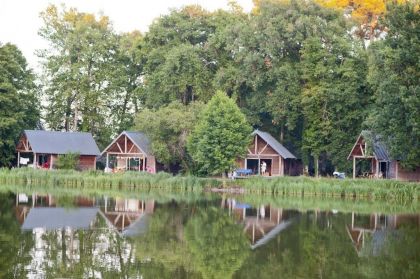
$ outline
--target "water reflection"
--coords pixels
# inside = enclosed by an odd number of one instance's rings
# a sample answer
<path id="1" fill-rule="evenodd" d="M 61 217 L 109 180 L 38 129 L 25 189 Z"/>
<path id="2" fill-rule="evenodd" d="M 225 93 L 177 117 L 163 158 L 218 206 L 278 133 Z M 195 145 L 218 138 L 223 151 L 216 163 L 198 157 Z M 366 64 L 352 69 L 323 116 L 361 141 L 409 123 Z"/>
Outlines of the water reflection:
<path id="1" fill-rule="evenodd" d="M 420 273 L 420 214 L 373 214 L 341 213 L 336 211 L 304 210 L 289 209 L 262 203 L 257 205 L 242 202 L 233 197 L 222 197 L 217 200 L 202 200 L 191 202 L 175 201 L 160 203 L 153 199 L 109 197 L 60 196 L 22 193 L 18 194 L 0 194 L 0 278 L 315 278 L 417 278 Z"/>
<path id="2" fill-rule="evenodd" d="M 102 278 L 104 274 L 127 274 L 140 276 L 140 272 L 132 267 L 137 262 L 134 245 L 121 236 L 133 236 L 147 232 L 147 217 L 154 212 L 154 200 L 142 201 L 134 199 L 110 198 L 106 197 L 98 198 L 74 197 L 55 197 L 51 195 L 39 195 L 34 193 L 30 196 L 23 194 L 16 194 L 15 214 L 23 231 L 32 231 L 34 243 L 28 254 L 31 259 L 25 268 L 28 272 L 28 278 L 38 278 L 62 276 L 72 276 L 72 278 Z"/>

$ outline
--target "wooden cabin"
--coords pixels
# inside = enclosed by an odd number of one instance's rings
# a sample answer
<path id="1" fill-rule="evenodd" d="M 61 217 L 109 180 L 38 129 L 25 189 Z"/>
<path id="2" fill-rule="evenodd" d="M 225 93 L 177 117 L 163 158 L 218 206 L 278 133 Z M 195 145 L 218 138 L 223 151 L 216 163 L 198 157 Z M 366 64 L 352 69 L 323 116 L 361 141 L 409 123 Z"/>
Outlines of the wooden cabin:
<path id="1" fill-rule="evenodd" d="M 77 167 L 80 170 L 85 170 L 96 169 L 96 158 L 100 153 L 95 141 L 90 133 L 80 132 L 62 132 L 54 131 L 32 130 L 25 130 L 21 136 L 16 147 L 17 155 L 17 167 L 24 165 L 32 166 L 34 168 L 40 168 L 53 169 L 59 154 L 60 155 L 71 153 L 76 153 L 80 155 Z"/>
<path id="2" fill-rule="evenodd" d="M 301 171 L 300 166 L 295 156 L 273 137 L 269 133 L 257 130 L 253 131 L 253 139 L 252 143 L 248 148 L 248 152 L 245 158 L 238 159 L 237 164 L 239 168 L 244 169 L 251 170 L 253 175 L 254 174 L 269 176 L 300 175 Z M 265 173 L 263 173 L 261 167 L 265 162 Z"/>
<path id="3" fill-rule="evenodd" d="M 347 159 L 349 160 L 353 160 L 353 178 L 359 177 L 370 178 L 384 178 L 411 181 L 420 181 L 420 165 L 414 170 L 406 170 L 402 168 L 398 160 L 391 158 L 389 154 L 386 146 L 379 135 L 375 135 L 369 131 L 362 131 L 358 137 Z M 368 169 L 363 169 L 359 162 L 363 160 L 368 161 L 370 165 Z"/>
<path id="4" fill-rule="evenodd" d="M 124 131 L 114 139 L 108 147 L 101 153 L 106 156 L 106 169 L 114 172 L 130 170 L 135 171 L 147 171 L 151 173 L 156 173 L 156 168 L 157 166 L 155 158 L 151 153 L 150 142 L 147 136 L 141 132 Z"/>

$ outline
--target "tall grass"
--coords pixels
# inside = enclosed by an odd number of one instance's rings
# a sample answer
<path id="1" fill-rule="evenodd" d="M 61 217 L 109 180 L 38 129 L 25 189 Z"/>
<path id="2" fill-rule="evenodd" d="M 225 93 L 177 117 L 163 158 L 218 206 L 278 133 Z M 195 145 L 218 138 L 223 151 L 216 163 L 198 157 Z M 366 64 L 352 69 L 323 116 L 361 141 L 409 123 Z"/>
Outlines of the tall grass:
<path id="1" fill-rule="evenodd" d="M 9 185 L 23 185 L 46 186 L 86 189 L 118 189 L 137 188 L 145 190 L 152 189 L 157 189 L 183 191 L 201 191 L 206 187 L 214 187 L 220 183 L 213 179 L 201 178 L 190 176 L 174 176 L 164 173 L 152 174 L 140 172 L 111 173 L 105 173 L 97 171 L 81 172 L 70 170 L 37 170 L 25 168 L 19 169 L 0 169 L 0 184 Z"/>
<path id="2" fill-rule="evenodd" d="M 416 183 L 391 180 L 345 179 L 344 180 L 325 178 L 293 177 L 281 177 L 272 179 L 260 178 L 253 178 L 240 180 L 236 183 L 245 189 L 245 192 L 251 194 L 262 194 L 278 196 L 298 196 L 331 197 L 352 198 L 376 200 L 398 200 L 402 201 L 411 200 L 418 200 L 420 197 L 420 184 Z"/>

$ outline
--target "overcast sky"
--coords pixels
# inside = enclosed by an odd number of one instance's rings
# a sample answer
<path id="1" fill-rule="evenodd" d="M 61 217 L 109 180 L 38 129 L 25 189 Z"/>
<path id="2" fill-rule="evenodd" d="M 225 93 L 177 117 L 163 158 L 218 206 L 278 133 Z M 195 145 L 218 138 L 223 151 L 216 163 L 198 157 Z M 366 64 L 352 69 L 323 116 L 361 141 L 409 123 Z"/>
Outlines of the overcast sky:
<path id="1" fill-rule="evenodd" d="M 170 8 L 177 8 L 191 4 L 198 4 L 208 10 L 214 10 L 220 8 L 226 9 L 228 0 L 172 0 L 168 1 L 160 0 L 68 0 L 64 1 L 50 0 L 0 0 L 0 43 L 11 42 L 19 47 L 28 61 L 31 68 L 38 68 L 38 60 L 34 53 L 36 49 L 46 48 L 46 42 L 36 34 L 42 23 L 38 15 L 50 4 L 59 5 L 64 2 L 67 7 L 75 7 L 82 12 L 97 13 L 102 12 L 112 20 L 115 30 L 119 32 L 129 32 L 137 29 L 143 32 L 147 31 L 148 27 L 155 18 L 163 14 L 167 14 Z M 252 7 L 252 0 L 236 0 L 243 7 L 245 11 L 250 11 Z"/>

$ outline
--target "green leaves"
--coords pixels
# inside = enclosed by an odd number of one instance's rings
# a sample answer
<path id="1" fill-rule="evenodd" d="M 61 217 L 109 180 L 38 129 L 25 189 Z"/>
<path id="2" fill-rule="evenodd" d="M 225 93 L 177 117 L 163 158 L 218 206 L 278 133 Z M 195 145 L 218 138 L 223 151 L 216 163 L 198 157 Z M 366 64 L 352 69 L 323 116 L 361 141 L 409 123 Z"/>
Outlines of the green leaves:
<path id="1" fill-rule="evenodd" d="M 0 167 L 8 167 L 12 165 L 12 162 L 15 157 L 15 145 L 23 129 L 31 129 L 37 126 L 40 117 L 39 108 L 39 102 L 36 97 L 37 89 L 34 82 L 34 77 L 31 71 L 27 67 L 26 60 L 19 49 L 15 46 L 11 44 L 0 45 Z"/>
<path id="2" fill-rule="evenodd" d="M 413 4 L 408 3 L 404 5 L 392 6 L 385 18 L 385 22 L 389 29 L 389 33 L 384 40 L 373 45 L 370 52 L 370 65 L 369 82 L 374 91 L 375 103 L 367 124 L 376 134 L 380 134 L 386 143 L 392 157 L 401 161 L 402 166 L 409 169 L 420 165 L 420 88 L 419 84 L 420 76 L 420 53 L 420 36 L 418 30 L 420 19 L 418 8 Z"/>
<path id="3" fill-rule="evenodd" d="M 197 124 L 188 140 L 188 150 L 197 166 L 200 173 L 207 174 L 224 174 L 233 168 L 237 158 L 244 155 L 250 140 L 251 128 L 243 115 L 233 100 L 228 97 L 225 93 L 218 91 L 209 102 L 201 114 Z"/>

